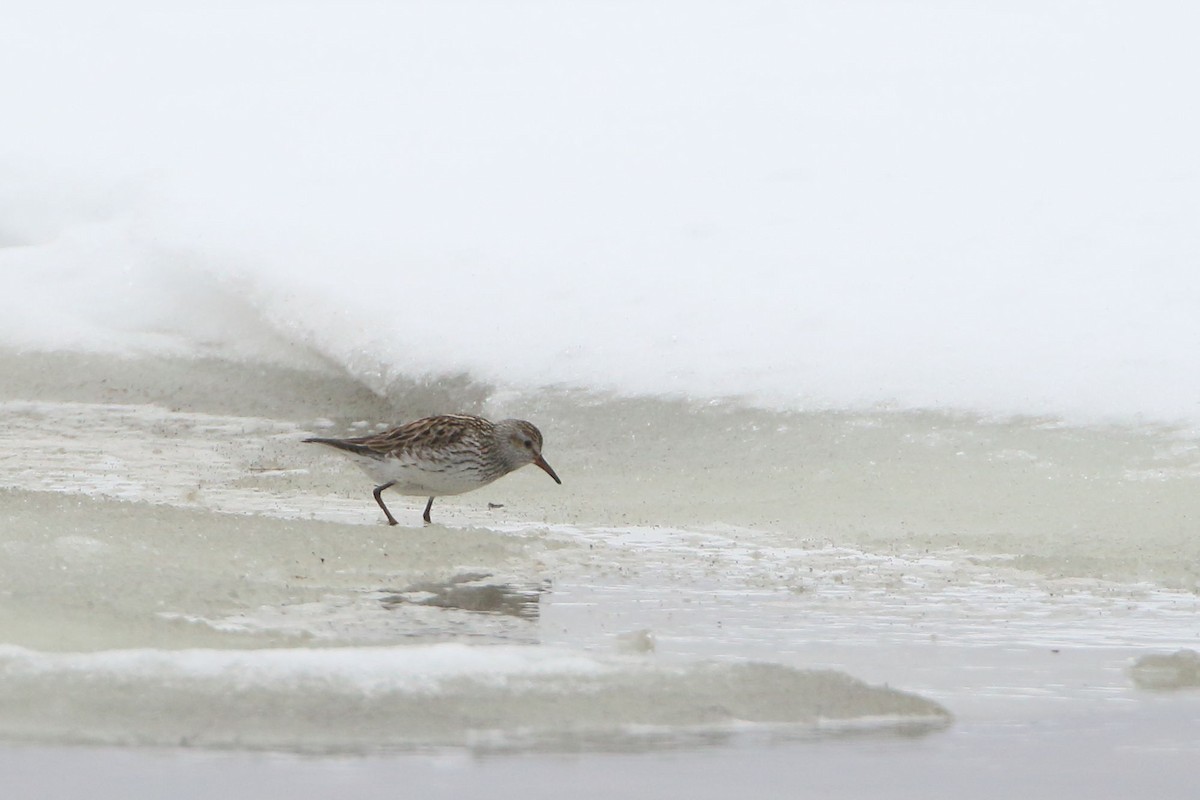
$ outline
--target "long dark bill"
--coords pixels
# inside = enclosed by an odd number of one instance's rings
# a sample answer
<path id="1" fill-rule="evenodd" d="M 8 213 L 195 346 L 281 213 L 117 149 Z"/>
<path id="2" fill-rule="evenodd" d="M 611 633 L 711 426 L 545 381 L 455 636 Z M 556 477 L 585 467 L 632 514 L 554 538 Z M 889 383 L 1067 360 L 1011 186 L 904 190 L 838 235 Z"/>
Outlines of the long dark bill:
<path id="1" fill-rule="evenodd" d="M 563 484 L 561 480 L 547 462 L 539 455 L 533 462 L 537 466 L 543 470 L 560 485 Z"/>

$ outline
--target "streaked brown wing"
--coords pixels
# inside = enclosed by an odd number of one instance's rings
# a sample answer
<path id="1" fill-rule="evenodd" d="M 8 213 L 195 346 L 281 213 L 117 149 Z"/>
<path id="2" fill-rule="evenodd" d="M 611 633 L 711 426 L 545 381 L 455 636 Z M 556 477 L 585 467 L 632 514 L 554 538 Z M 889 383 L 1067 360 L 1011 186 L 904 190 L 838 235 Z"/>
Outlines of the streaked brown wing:
<path id="1" fill-rule="evenodd" d="M 470 438 L 476 438 L 491 425 L 487 420 L 469 415 L 443 415 L 419 419 L 379 433 L 347 440 L 381 454 L 418 450 L 448 448 Z"/>

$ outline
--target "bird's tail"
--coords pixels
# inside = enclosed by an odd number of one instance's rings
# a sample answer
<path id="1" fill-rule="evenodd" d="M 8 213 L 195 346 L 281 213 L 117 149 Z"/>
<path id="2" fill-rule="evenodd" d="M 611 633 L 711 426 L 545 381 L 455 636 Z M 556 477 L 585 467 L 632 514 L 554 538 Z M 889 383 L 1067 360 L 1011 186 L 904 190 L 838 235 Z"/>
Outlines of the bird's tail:
<path id="1" fill-rule="evenodd" d="M 322 444 L 351 453 L 358 455 L 374 457 L 378 457 L 379 453 L 366 446 L 351 440 L 328 438 L 313 437 L 304 439 L 303 442 L 308 443 L 317 443 Z"/>

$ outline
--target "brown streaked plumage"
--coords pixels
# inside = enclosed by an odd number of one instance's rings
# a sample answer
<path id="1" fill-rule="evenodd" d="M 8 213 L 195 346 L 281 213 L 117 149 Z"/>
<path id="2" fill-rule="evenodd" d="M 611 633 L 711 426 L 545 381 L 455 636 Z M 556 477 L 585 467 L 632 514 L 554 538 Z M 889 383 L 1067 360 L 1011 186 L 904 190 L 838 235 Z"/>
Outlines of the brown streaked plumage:
<path id="1" fill-rule="evenodd" d="M 430 512 L 434 497 L 459 494 L 479 488 L 527 464 L 535 464 L 561 485 L 561 480 L 541 455 L 543 439 L 539 430 L 528 421 L 509 419 L 494 423 L 477 416 L 456 414 L 427 417 L 369 436 L 343 439 L 314 437 L 303 440 L 335 447 L 356 462 L 377 484 L 372 494 L 392 526 L 398 524 L 384 503 L 381 493 L 390 487 L 405 495 L 429 497 L 422 518 L 430 524 Z"/>

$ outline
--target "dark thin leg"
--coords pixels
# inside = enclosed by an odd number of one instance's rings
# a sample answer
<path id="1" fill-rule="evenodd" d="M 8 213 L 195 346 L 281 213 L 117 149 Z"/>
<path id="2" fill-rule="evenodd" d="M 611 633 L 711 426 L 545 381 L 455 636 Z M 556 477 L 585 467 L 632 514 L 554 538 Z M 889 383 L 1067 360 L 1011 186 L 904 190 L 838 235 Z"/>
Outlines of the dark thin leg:
<path id="1" fill-rule="evenodd" d="M 392 486 L 395 482 L 393 481 L 376 487 L 373 492 L 375 498 L 378 504 L 385 514 L 389 524 L 394 526 L 398 524 L 386 506 L 381 496 L 381 492 Z"/>
<path id="2" fill-rule="evenodd" d="M 431 523 L 430 512 L 434 498 L 429 496 L 427 504 L 424 511 L 423 519 L 427 524 Z"/>

